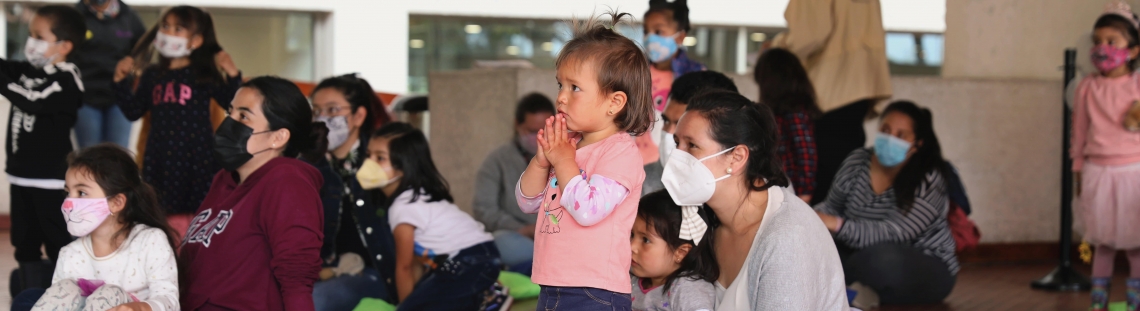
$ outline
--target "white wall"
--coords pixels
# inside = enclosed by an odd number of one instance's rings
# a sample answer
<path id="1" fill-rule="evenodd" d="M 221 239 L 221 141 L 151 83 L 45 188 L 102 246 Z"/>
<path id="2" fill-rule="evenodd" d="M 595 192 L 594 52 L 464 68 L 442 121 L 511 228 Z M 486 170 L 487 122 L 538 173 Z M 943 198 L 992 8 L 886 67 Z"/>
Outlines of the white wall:
<path id="1" fill-rule="evenodd" d="M 407 90 L 408 60 L 408 14 L 557 19 L 584 17 L 612 9 L 632 13 L 638 20 L 649 4 L 644 0 L 578 1 L 526 0 L 485 0 L 481 1 L 439 0 L 401 1 L 383 0 L 194 0 L 193 5 L 209 9 L 254 9 L 318 13 L 314 31 L 315 74 L 318 78 L 338 74 L 357 72 L 370 81 L 377 91 L 402 94 Z M 774 27 L 784 27 L 783 13 L 788 0 L 704 0 L 690 2 L 693 24 Z M 946 0 L 882 0 L 884 26 L 889 30 L 940 32 L 945 29 Z M 191 3 L 184 0 L 122 0 L 130 5 L 141 7 L 164 7 Z M 8 212 L 7 187 L 0 187 L 0 215 Z M 43 0 L 31 2 L 73 4 L 75 0 Z M 6 101 L 0 99 L 0 118 L 7 114 Z M 246 31 L 254 34 L 271 30 L 243 27 Z M 248 42 L 226 42 L 221 44 L 244 44 Z M 4 155 L 0 152 L 0 163 L 4 162 Z M 267 55 L 277 55 L 272 51 L 266 51 Z M 229 36 L 223 34 L 218 36 L 224 39 Z M 137 137 L 137 127 L 133 139 Z"/>
<path id="2" fill-rule="evenodd" d="M 1109 0 L 947 0 L 945 15 L 945 61 L 942 71 L 944 77 L 1044 79 L 1057 80 L 1062 79 L 1063 49 L 1082 45 L 1091 46 L 1090 34 L 1094 23 L 1103 11 L 1103 6 Z M 1125 0 L 1136 10 L 1140 8 L 1140 0 Z M 1079 51 L 1079 61 L 1086 61 L 1088 56 L 1083 49 Z"/>
<path id="3" fill-rule="evenodd" d="M 639 19 L 648 6 L 646 0 L 574 1 L 530 0 L 486 0 L 480 1 L 446 0 L 397 1 L 389 0 L 196 0 L 191 4 L 206 8 L 229 8 L 297 11 L 327 14 L 326 24 L 318 26 L 316 42 L 324 42 L 317 49 L 324 49 L 332 59 L 331 64 L 319 62 L 317 70 L 319 76 L 356 72 L 361 73 L 379 92 L 404 93 L 407 89 L 408 57 L 408 14 L 561 19 L 569 19 L 575 16 L 588 16 L 593 12 L 601 13 L 611 8 L 632 13 Z M 788 0 L 704 0 L 690 2 L 693 24 L 780 27 L 784 25 L 783 13 Z M 945 28 L 945 0 L 881 0 L 885 27 L 890 30 L 942 32 Z M 136 6 L 169 6 L 187 4 L 185 0 L 123 0 L 128 4 Z M 40 2 L 75 3 L 71 0 L 48 0 Z"/>

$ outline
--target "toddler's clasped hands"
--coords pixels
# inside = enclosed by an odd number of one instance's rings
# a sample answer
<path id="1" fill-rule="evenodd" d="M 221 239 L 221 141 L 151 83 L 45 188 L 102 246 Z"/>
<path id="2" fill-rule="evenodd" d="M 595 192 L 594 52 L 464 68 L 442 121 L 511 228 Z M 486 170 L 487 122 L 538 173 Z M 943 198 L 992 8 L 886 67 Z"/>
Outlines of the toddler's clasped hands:
<path id="1" fill-rule="evenodd" d="M 539 150 L 536 154 L 536 158 L 540 166 L 544 168 L 556 167 L 561 163 L 574 163 L 575 159 L 576 147 L 569 137 L 569 131 L 566 126 L 565 114 L 558 114 L 547 119 L 544 129 L 540 129 L 537 135 Z"/>

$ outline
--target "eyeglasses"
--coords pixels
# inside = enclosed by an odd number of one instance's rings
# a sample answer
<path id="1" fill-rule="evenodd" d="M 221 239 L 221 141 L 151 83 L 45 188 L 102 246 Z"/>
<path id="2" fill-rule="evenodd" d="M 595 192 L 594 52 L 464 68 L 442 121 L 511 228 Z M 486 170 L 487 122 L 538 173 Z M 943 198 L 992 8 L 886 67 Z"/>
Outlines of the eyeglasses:
<path id="1" fill-rule="evenodd" d="M 333 106 L 335 107 L 330 107 L 326 109 L 321 109 L 315 106 L 313 110 L 314 117 L 325 116 L 337 116 L 342 115 L 344 111 L 350 111 L 352 107 L 348 106 Z"/>

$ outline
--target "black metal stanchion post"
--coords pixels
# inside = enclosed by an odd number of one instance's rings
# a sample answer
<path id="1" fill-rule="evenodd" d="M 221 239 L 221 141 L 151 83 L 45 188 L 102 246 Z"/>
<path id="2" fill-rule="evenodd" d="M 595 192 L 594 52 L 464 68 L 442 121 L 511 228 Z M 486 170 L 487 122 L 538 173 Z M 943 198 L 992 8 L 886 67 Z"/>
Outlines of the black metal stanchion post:
<path id="1" fill-rule="evenodd" d="M 1090 286 L 1089 280 L 1084 276 L 1072 268 L 1072 228 L 1073 216 L 1072 211 L 1073 187 L 1072 160 L 1068 153 L 1070 149 L 1071 117 L 1070 109 L 1063 99 L 1063 124 L 1061 208 L 1061 216 L 1059 264 L 1051 273 L 1038 280 L 1032 282 L 1031 287 L 1035 289 L 1058 291 L 1069 291 L 1088 290 Z M 1066 88 L 1075 75 L 1076 49 L 1066 49 L 1065 53 L 1064 84 Z"/>

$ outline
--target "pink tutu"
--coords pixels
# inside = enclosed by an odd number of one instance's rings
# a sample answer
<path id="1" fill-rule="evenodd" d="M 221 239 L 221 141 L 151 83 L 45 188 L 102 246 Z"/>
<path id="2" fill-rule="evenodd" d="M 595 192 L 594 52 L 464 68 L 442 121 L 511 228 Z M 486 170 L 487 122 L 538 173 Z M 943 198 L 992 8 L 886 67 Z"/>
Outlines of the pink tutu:
<path id="1" fill-rule="evenodd" d="M 1136 163 L 1116 166 L 1103 166 L 1085 162 L 1082 172 L 1080 206 L 1078 210 L 1083 219 L 1085 230 L 1084 239 L 1093 244 L 1107 246 L 1118 249 L 1133 249 L 1140 248 L 1140 163 Z"/>

